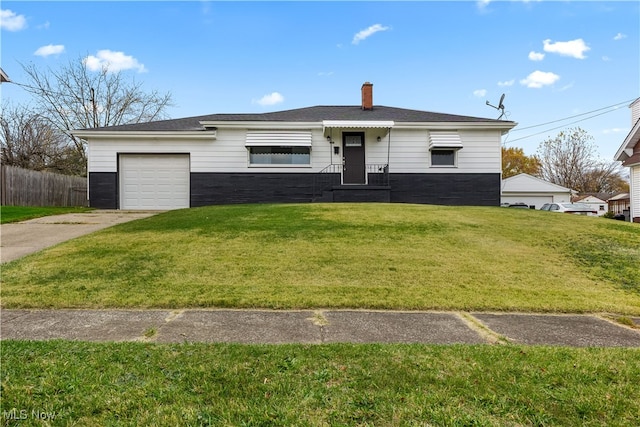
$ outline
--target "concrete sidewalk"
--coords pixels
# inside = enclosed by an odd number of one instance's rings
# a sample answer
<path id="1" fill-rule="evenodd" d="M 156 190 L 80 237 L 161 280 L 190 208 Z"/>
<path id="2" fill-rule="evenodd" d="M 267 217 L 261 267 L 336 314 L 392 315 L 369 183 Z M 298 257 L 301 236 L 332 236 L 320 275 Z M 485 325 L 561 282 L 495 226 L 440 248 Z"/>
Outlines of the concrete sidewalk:
<path id="1" fill-rule="evenodd" d="M 595 315 L 555 315 L 504 313 L 420 312 L 341 310 L 303 310 L 295 311 L 191 309 L 179 310 L 0 310 L 0 339 L 44 340 L 57 339 L 92 341 L 135 341 L 164 343 L 207 342 L 264 343 L 268 344 L 299 343 L 319 344 L 344 342 L 357 343 L 489 344 L 498 342 L 518 344 L 584 347 L 640 347 L 640 329 L 632 329 Z M 640 327 L 640 318 L 633 318 L 636 325 Z"/>
<path id="2" fill-rule="evenodd" d="M 20 222 L 0 225 L 0 263 L 8 262 L 57 244 L 121 223 L 148 217 L 159 213 L 159 211 L 131 211 L 98 210 L 85 213 L 77 213 L 65 214 L 43 217 Z"/>

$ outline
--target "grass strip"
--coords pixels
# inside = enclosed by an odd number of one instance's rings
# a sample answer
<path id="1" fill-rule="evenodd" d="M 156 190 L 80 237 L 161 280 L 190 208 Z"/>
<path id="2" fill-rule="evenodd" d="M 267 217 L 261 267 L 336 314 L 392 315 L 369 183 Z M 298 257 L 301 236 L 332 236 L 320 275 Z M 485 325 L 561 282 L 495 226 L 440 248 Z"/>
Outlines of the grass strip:
<path id="1" fill-rule="evenodd" d="M 284 345 L 184 344 L 48 342 L 2 341 L 2 414 L 10 425 L 12 415 L 25 415 L 20 425 L 42 425 L 42 417 L 48 414 L 51 425 L 120 425 L 125 426 L 214 425 L 218 426 L 261 425 L 331 426 L 336 425 L 480 425 L 485 426 L 530 425 L 632 426 L 640 419 L 640 349 L 623 349 L 504 346 L 353 345 L 349 344 L 317 345 Z"/>
<path id="2" fill-rule="evenodd" d="M 81 213 L 90 211 L 90 208 L 76 207 L 41 207 L 19 206 L 2 206 L 0 209 L 0 223 L 4 224 L 7 223 L 18 222 L 41 217 L 70 213 Z"/>

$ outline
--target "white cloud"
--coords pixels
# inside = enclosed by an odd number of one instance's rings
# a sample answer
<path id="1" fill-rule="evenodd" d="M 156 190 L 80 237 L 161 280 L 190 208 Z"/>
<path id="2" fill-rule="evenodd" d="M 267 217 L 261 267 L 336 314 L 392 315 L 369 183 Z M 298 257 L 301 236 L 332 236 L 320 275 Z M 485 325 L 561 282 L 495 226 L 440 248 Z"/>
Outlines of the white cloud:
<path id="1" fill-rule="evenodd" d="M 148 71 L 143 64 L 139 63 L 137 59 L 122 52 L 116 52 L 109 50 L 99 50 L 96 56 L 90 55 L 84 59 L 84 63 L 87 68 L 92 71 L 99 71 L 106 67 L 111 72 L 117 72 L 123 70 L 135 69 L 140 73 Z"/>
<path id="2" fill-rule="evenodd" d="M 513 78 L 512 80 L 504 81 L 500 82 L 499 80 L 498 85 L 498 86 L 505 87 L 514 86 L 512 85 L 516 82 L 515 81 Z"/>
<path id="3" fill-rule="evenodd" d="M 551 72 L 545 72 L 537 70 L 528 75 L 527 78 L 520 80 L 520 83 L 530 88 L 541 88 L 545 86 L 554 84 L 556 81 L 560 79 L 560 76 Z"/>
<path id="4" fill-rule="evenodd" d="M 330 72 L 318 72 L 318 76 L 330 76 L 334 75 L 334 72 L 332 71 L 328 71 Z"/>
<path id="5" fill-rule="evenodd" d="M 492 0 L 478 0 L 476 3 L 477 7 L 481 10 L 483 10 L 488 6 L 491 1 Z"/>
<path id="6" fill-rule="evenodd" d="M 627 35 L 621 33 L 617 33 L 616 37 L 615 35 L 613 39 L 614 40 L 621 40 L 627 37 Z"/>
<path id="7" fill-rule="evenodd" d="M 625 128 L 611 128 L 609 129 L 604 129 L 603 132 L 604 134 L 621 133 L 627 133 L 629 129 Z"/>
<path id="8" fill-rule="evenodd" d="M 281 94 L 277 92 L 273 92 L 273 93 L 263 96 L 261 99 L 257 100 L 252 100 L 252 103 L 258 104 L 264 106 L 268 106 L 278 104 L 283 102 L 284 98 Z"/>
<path id="9" fill-rule="evenodd" d="M 558 91 L 561 92 L 565 91 L 573 87 L 574 86 L 574 82 L 572 82 L 568 84 L 559 89 Z"/>
<path id="10" fill-rule="evenodd" d="M 2 9 L 0 12 L 0 28 L 9 31 L 19 31 L 25 29 L 27 26 L 26 18 L 22 15 L 18 15 L 14 12 L 8 9 Z"/>
<path id="11" fill-rule="evenodd" d="M 607 62 L 611 60 L 611 58 L 607 56 L 603 56 L 602 59 L 603 61 Z"/>
<path id="12" fill-rule="evenodd" d="M 390 27 L 384 26 L 380 24 L 374 24 L 366 29 L 362 30 L 356 34 L 355 34 L 351 44 L 358 44 L 359 42 L 364 40 L 377 32 L 386 31 L 390 29 Z"/>
<path id="13" fill-rule="evenodd" d="M 34 55 L 39 56 L 46 57 L 52 55 L 58 55 L 62 53 L 64 53 L 65 48 L 64 45 L 55 45 L 49 44 L 49 45 L 38 48 L 34 53 Z"/>
<path id="14" fill-rule="evenodd" d="M 574 40 L 565 42 L 558 42 L 552 43 L 550 39 L 544 40 L 543 43 L 544 47 L 543 48 L 545 52 L 556 53 L 563 56 L 568 56 L 573 57 L 579 59 L 583 59 L 587 57 L 583 54 L 590 49 L 586 44 L 582 38 Z"/>
<path id="15" fill-rule="evenodd" d="M 479 97 L 485 97 L 487 93 L 487 90 L 485 89 L 478 89 L 480 90 L 475 90 L 473 93 L 474 96 Z"/>
<path id="16" fill-rule="evenodd" d="M 545 55 L 544 53 L 534 52 L 536 51 L 531 51 L 528 56 L 529 59 L 533 61 L 541 61 L 544 59 Z"/>

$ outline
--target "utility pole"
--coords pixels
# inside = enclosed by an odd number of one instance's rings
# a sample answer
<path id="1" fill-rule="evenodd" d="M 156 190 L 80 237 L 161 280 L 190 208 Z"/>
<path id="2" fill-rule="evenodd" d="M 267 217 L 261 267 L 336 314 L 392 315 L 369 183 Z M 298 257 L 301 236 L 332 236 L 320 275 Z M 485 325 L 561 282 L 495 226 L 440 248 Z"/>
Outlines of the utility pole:
<path id="1" fill-rule="evenodd" d="M 93 128 L 95 128 L 99 127 L 98 125 L 97 112 L 95 96 L 95 92 L 94 88 L 91 88 L 91 101 L 92 105 L 93 123 Z"/>

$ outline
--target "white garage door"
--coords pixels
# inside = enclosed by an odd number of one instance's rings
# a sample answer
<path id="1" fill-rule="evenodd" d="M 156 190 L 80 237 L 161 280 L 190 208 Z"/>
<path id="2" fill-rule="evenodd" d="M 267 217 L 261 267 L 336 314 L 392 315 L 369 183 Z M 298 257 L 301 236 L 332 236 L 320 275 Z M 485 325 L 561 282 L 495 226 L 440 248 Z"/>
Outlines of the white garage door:
<path id="1" fill-rule="evenodd" d="M 528 196 L 524 195 L 522 196 L 503 196 L 501 199 L 501 203 L 524 203 L 530 206 L 535 206 L 536 209 L 540 209 L 544 203 L 553 203 L 553 196 Z"/>
<path id="2" fill-rule="evenodd" d="M 189 207 L 190 168 L 189 155 L 159 154 L 122 154 L 120 158 L 119 178 L 120 182 L 120 209 L 163 210 L 185 208 Z"/>

